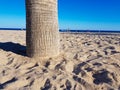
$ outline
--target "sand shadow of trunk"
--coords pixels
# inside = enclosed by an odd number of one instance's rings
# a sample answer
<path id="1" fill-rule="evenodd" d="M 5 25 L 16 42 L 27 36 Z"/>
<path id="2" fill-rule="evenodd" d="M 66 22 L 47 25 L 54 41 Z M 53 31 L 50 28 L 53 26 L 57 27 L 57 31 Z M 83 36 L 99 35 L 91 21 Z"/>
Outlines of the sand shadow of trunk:
<path id="1" fill-rule="evenodd" d="M 5 51 L 10 51 L 17 54 L 24 56 L 26 56 L 26 46 L 21 45 L 17 43 L 10 42 L 6 42 L 2 43 L 0 41 L 0 49 L 3 49 Z"/>

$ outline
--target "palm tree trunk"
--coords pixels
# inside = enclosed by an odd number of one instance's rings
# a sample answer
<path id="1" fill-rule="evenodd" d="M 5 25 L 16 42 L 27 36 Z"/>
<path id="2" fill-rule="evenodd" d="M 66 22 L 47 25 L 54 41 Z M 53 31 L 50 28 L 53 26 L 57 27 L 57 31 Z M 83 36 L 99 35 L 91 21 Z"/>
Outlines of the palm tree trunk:
<path id="1" fill-rule="evenodd" d="M 59 53 L 59 39 L 58 22 L 57 5 L 57 0 L 26 0 L 26 30 L 27 28 L 26 33 L 26 39 L 27 51 L 27 55 L 30 57 L 50 57 L 57 56 Z"/>

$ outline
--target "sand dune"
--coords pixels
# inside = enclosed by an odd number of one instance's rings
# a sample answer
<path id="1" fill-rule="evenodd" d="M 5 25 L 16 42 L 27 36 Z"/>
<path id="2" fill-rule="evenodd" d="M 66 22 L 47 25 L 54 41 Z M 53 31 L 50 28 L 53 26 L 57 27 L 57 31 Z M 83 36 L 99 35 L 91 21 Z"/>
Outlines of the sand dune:
<path id="1" fill-rule="evenodd" d="M 51 58 L 42 62 L 37 62 L 41 60 L 34 61 L 26 57 L 25 50 L 25 31 L 0 31 L 0 84 L 0 89 L 7 90 L 120 90 L 120 35 L 105 35 L 73 34 L 69 34 L 71 33 L 65 34 L 61 33 L 60 35 L 61 37 L 60 41 L 61 45 L 60 49 L 62 54 L 59 56 L 55 58 Z"/>

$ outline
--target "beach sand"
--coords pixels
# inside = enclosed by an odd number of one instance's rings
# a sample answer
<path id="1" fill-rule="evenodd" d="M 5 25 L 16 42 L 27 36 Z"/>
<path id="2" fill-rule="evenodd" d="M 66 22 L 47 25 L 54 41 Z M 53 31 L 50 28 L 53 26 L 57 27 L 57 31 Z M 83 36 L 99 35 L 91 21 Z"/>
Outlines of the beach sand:
<path id="1" fill-rule="evenodd" d="M 47 59 L 43 61 L 39 60 L 32 60 L 27 57 L 26 58 L 25 50 L 26 46 L 25 39 L 25 31 L 5 31 L 1 30 L 0 33 L 0 90 L 53 90 L 120 90 L 120 35 L 99 35 L 79 34 L 61 33 L 60 36 L 61 37 L 60 41 L 61 45 L 60 49 L 61 51 L 61 55 L 55 58 L 53 58 Z"/>

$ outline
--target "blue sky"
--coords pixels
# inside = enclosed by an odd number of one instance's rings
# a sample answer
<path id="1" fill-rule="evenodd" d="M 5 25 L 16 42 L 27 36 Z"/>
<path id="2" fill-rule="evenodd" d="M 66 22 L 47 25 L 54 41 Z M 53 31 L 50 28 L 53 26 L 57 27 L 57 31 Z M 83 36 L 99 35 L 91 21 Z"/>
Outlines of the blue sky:
<path id="1" fill-rule="evenodd" d="M 60 29 L 68 29 L 66 28 L 75 29 L 103 29 L 116 30 L 120 30 L 120 0 L 58 0 L 59 6 L 58 5 L 59 13 L 59 25 Z M 18 28 L 25 27 L 25 0 L 0 0 L 0 27 L 13 27 Z"/>

